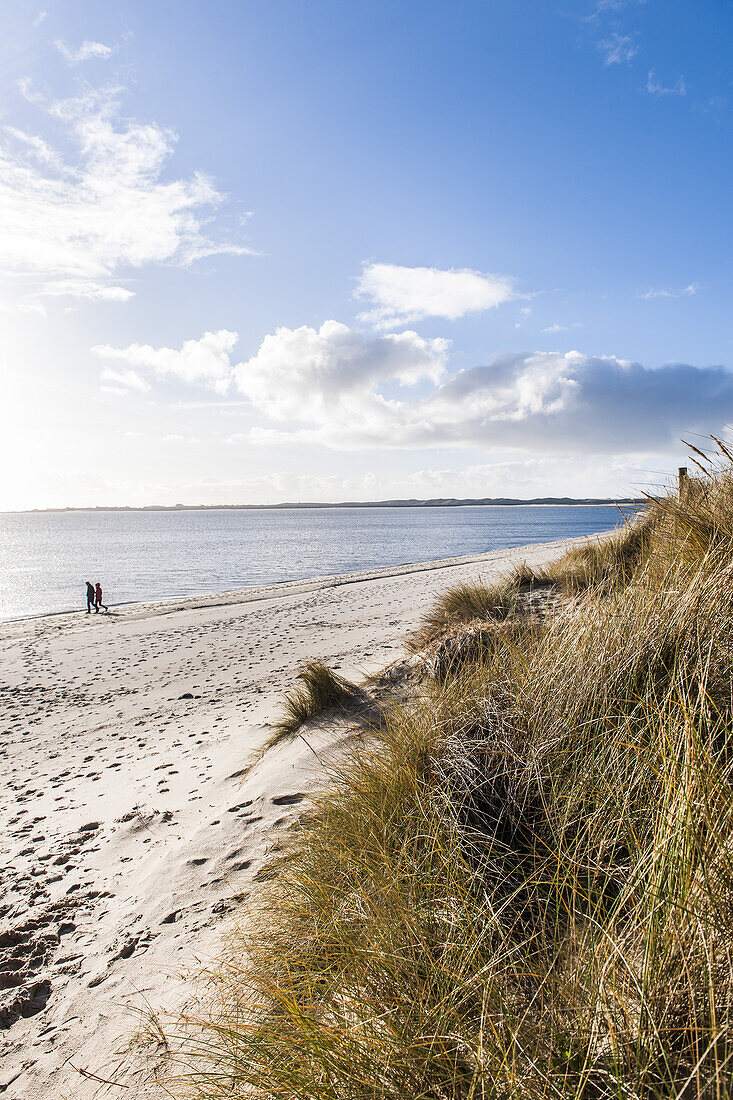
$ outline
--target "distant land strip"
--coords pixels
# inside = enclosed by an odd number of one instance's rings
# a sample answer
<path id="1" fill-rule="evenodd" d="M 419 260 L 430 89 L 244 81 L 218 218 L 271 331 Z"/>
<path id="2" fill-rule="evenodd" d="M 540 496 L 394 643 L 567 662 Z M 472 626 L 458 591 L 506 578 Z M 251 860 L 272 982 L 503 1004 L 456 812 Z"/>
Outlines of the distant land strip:
<path id="1" fill-rule="evenodd" d="M 261 510 L 307 509 L 421 508 L 481 506 L 582 505 L 624 505 L 637 506 L 647 504 L 649 497 L 625 498 L 590 498 L 546 497 L 525 499 L 503 498 L 465 498 L 397 499 L 378 501 L 350 501 L 333 503 L 315 502 L 288 502 L 272 504 L 160 505 L 134 506 L 107 506 L 30 509 L 22 510 L 28 513 L 51 513 L 101 511 L 121 512 L 134 511 Z"/>

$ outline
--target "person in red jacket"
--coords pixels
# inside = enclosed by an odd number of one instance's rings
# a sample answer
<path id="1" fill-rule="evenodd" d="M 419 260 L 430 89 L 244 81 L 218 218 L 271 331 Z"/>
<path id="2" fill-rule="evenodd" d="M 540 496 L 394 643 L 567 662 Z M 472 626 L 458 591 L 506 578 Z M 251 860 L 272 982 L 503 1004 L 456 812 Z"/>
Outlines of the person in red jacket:
<path id="1" fill-rule="evenodd" d="M 101 584 L 98 580 L 96 583 L 95 596 L 95 611 L 98 613 L 100 605 L 106 611 L 108 611 L 108 607 L 104 605 L 102 601 L 103 593 Z"/>

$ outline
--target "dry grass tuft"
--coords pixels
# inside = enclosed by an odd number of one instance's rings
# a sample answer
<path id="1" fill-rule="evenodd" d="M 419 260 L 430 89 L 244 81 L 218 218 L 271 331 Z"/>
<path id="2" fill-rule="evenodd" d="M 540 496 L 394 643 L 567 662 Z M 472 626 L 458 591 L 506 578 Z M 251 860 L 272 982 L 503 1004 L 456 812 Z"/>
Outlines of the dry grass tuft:
<path id="1" fill-rule="evenodd" d="M 362 694 L 355 685 L 332 670 L 321 660 L 308 661 L 298 673 L 300 684 L 287 693 L 283 702 L 284 715 L 275 726 L 273 734 L 266 744 L 268 748 L 295 732 L 303 723 L 329 709 L 337 707 L 345 710 L 362 698 Z"/>
<path id="2" fill-rule="evenodd" d="M 418 652 L 444 632 L 461 624 L 494 622 L 501 622 L 514 618 L 526 610 L 526 597 L 534 592 L 550 591 L 556 584 L 555 578 L 546 570 L 534 570 L 523 564 L 495 584 L 489 585 L 482 581 L 460 584 L 446 590 L 424 618 L 419 630 L 408 639 L 408 649 L 412 652 Z"/>
<path id="3" fill-rule="evenodd" d="M 652 532 L 659 523 L 660 515 L 659 507 L 655 502 L 650 508 L 619 529 L 570 551 L 547 571 L 565 592 L 578 593 L 590 588 L 603 588 L 607 591 L 624 584 L 631 578 L 636 567 L 648 551 Z"/>

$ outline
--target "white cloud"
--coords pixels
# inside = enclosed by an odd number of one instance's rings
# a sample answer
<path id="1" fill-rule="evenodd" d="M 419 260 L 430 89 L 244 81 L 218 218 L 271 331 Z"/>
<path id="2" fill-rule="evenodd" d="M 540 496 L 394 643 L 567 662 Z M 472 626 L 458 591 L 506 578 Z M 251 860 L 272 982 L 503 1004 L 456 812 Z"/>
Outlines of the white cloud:
<path id="1" fill-rule="evenodd" d="M 69 64 L 74 65 L 93 58 L 106 59 L 113 53 L 113 48 L 101 43 L 87 40 L 83 41 L 81 45 L 75 49 L 71 48 L 62 40 L 55 40 L 55 46 Z"/>
<path id="2" fill-rule="evenodd" d="M 424 379 L 438 385 L 444 373 L 449 343 L 442 339 L 425 339 L 411 331 L 381 336 L 366 335 L 335 321 L 326 321 L 319 330 L 305 326 L 295 329 L 282 328 L 265 337 L 256 355 L 235 368 L 236 386 L 259 409 L 275 420 L 305 422 L 329 433 L 332 425 L 340 425 L 338 432 L 348 436 L 353 430 L 362 437 L 382 439 L 385 425 L 399 422 L 403 396 L 385 396 L 383 389 L 413 386 Z"/>
<path id="3" fill-rule="evenodd" d="M 341 450 L 379 449 L 474 448 L 556 454 L 630 454 L 675 446 L 683 433 L 719 431 L 733 418 L 733 374 L 720 367 L 700 368 L 678 363 L 654 369 L 616 357 L 545 351 L 495 357 L 491 363 L 448 374 L 449 343 L 442 339 L 425 339 L 413 331 L 380 335 L 359 331 L 330 319 L 320 327 L 280 328 L 265 337 L 255 355 L 245 362 L 232 362 L 238 334 L 223 329 L 186 342 L 178 349 L 135 344 L 126 348 L 94 347 L 96 353 L 127 368 L 120 372 L 108 370 L 102 379 L 117 385 L 136 386 L 128 370 L 146 382 L 150 375 L 206 386 L 222 394 L 235 390 L 247 400 L 245 425 L 232 424 L 225 443 L 318 444 Z M 230 415 L 238 416 L 237 401 L 231 402 Z"/>
<path id="4" fill-rule="evenodd" d="M 639 47 L 631 37 L 614 32 L 611 36 L 598 43 L 599 48 L 604 54 L 604 66 L 628 63 L 638 52 Z"/>
<path id="5" fill-rule="evenodd" d="M 318 331 L 305 325 L 297 329 L 281 328 L 265 337 L 256 355 L 247 361 L 233 364 L 231 355 L 239 334 L 226 330 L 205 333 L 201 338 L 185 341 L 179 349 L 136 344 L 120 349 L 107 345 L 96 345 L 91 350 L 105 360 L 124 363 L 127 367 L 150 372 L 160 378 L 172 377 L 189 384 L 202 384 L 224 395 L 234 385 L 251 403 L 275 419 L 318 419 L 337 413 L 364 416 L 365 404 L 373 402 L 376 414 L 401 405 L 397 396 L 388 398 L 375 392 L 382 384 L 400 392 L 423 381 L 438 385 L 444 374 L 449 342 L 441 338 L 425 339 L 413 331 L 378 336 L 365 334 L 333 320 L 325 322 Z"/>
<path id="6" fill-rule="evenodd" d="M 409 333 L 374 340 L 329 321 L 320 329 L 281 330 L 266 338 L 256 356 L 235 369 L 238 387 L 273 425 L 258 425 L 247 437 L 254 443 L 316 442 L 339 449 L 455 447 L 475 446 L 545 452 L 625 453 L 674 444 L 683 430 L 709 432 L 733 417 L 733 375 L 721 368 L 702 369 L 679 363 L 654 370 L 614 357 L 591 357 L 576 351 L 499 356 L 489 366 L 479 366 L 445 377 L 443 370 L 447 348 Z M 406 374 L 429 379 L 432 385 L 394 396 L 391 386 Z"/>
<path id="7" fill-rule="evenodd" d="M 667 289 L 661 289 L 649 288 L 646 292 L 638 294 L 637 297 L 644 300 L 659 298 L 672 298 L 689 297 L 694 296 L 699 288 L 699 283 L 692 283 L 678 291 Z"/>
<path id="8" fill-rule="evenodd" d="M 44 297 L 64 297 L 83 298 L 95 301 L 125 302 L 134 296 L 134 292 L 124 287 L 112 285 L 106 285 L 87 280 L 59 280 L 45 286 Z"/>
<path id="9" fill-rule="evenodd" d="M 558 323 L 555 323 L 548 327 L 542 329 L 541 332 L 548 334 L 557 334 L 557 333 L 569 331 L 576 328 L 582 327 L 582 323 L 576 322 L 569 325 L 562 325 Z"/>
<path id="10" fill-rule="evenodd" d="M 229 354 L 239 338 L 236 333 L 225 330 L 214 332 L 206 332 L 200 339 L 185 341 L 180 349 L 154 348 L 149 345 L 133 344 L 125 348 L 115 348 L 108 345 L 97 345 L 92 348 L 92 352 L 105 359 L 124 363 L 134 368 L 140 368 L 151 371 L 159 377 L 174 377 L 188 384 L 202 383 L 220 393 L 225 393 L 234 379 Z"/>
<path id="11" fill-rule="evenodd" d="M 47 10 L 41 10 L 33 21 L 34 27 L 39 27 L 40 25 L 45 19 L 47 15 Z"/>
<path id="12" fill-rule="evenodd" d="M 111 384 L 102 387 L 112 392 L 126 392 L 131 389 L 140 392 L 147 392 L 151 388 L 148 382 L 138 373 L 132 370 L 116 371 L 106 367 L 101 373 L 100 378 L 103 383 Z"/>
<path id="13" fill-rule="evenodd" d="M 31 135 L 9 125 L 5 127 L 5 132 L 18 142 L 22 143 L 37 160 L 52 167 L 57 170 L 62 171 L 63 165 L 56 152 L 42 139 L 36 135 Z"/>
<path id="14" fill-rule="evenodd" d="M 547 455 L 508 461 L 495 456 L 491 462 L 473 463 L 444 468 L 426 467 L 406 476 L 386 480 L 385 489 L 388 496 L 427 498 L 525 498 L 553 496 L 589 497 L 634 495 L 640 484 L 649 485 L 649 460 L 661 466 L 672 466 L 669 456 L 645 454 L 641 456 L 632 455 L 617 459 L 587 457 L 581 465 L 574 455 Z"/>
<path id="15" fill-rule="evenodd" d="M 468 269 L 443 269 L 423 267 L 407 267 L 383 263 L 365 265 L 357 286 L 356 296 L 371 299 L 375 308 L 360 315 L 360 319 L 382 329 L 410 323 L 429 316 L 453 320 L 470 313 L 491 309 L 517 296 L 514 290 L 514 280 L 508 277 L 486 274 Z"/>
<path id="16" fill-rule="evenodd" d="M 161 176 L 178 138 L 155 123 L 123 118 L 114 90 L 90 91 L 79 97 L 50 103 L 40 100 L 26 83 L 23 94 L 43 110 L 47 122 L 60 127 L 75 150 L 75 158 L 64 158 L 41 136 L 6 127 L 4 140 L 0 140 L 0 274 L 9 280 L 21 302 L 67 293 L 75 297 L 121 301 L 132 294 L 115 284 L 121 272 L 161 262 L 191 263 L 199 257 L 219 253 L 243 254 L 252 251 L 237 243 L 212 241 L 203 231 L 211 211 L 225 201 L 210 179 L 202 174 L 164 181 Z"/>
<path id="17" fill-rule="evenodd" d="M 664 86 L 660 80 L 656 77 L 655 71 L 650 69 L 646 86 L 646 90 L 651 94 L 662 97 L 670 95 L 681 96 L 685 96 L 687 91 L 685 82 L 683 76 L 680 76 L 672 86 Z"/>

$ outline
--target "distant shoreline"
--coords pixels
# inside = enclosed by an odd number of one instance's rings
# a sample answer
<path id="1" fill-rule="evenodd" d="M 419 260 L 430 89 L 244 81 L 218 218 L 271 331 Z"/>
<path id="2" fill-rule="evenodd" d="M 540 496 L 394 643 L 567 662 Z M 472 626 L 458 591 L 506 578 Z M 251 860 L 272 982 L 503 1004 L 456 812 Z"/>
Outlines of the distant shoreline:
<path id="1" fill-rule="evenodd" d="M 327 502 L 286 502 L 273 504 L 201 505 L 173 505 L 65 507 L 15 510 L 0 512 L 5 515 L 28 514 L 57 514 L 83 512 L 162 512 L 240 510 L 252 511 L 338 509 L 401 508 L 476 507 L 494 506 L 509 507 L 538 506 L 639 506 L 648 503 L 648 498 L 588 498 L 545 497 L 527 499 L 505 498 L 465 498 L 399 499 L 369 502 L 350 501 L 333 503 Z"/>

